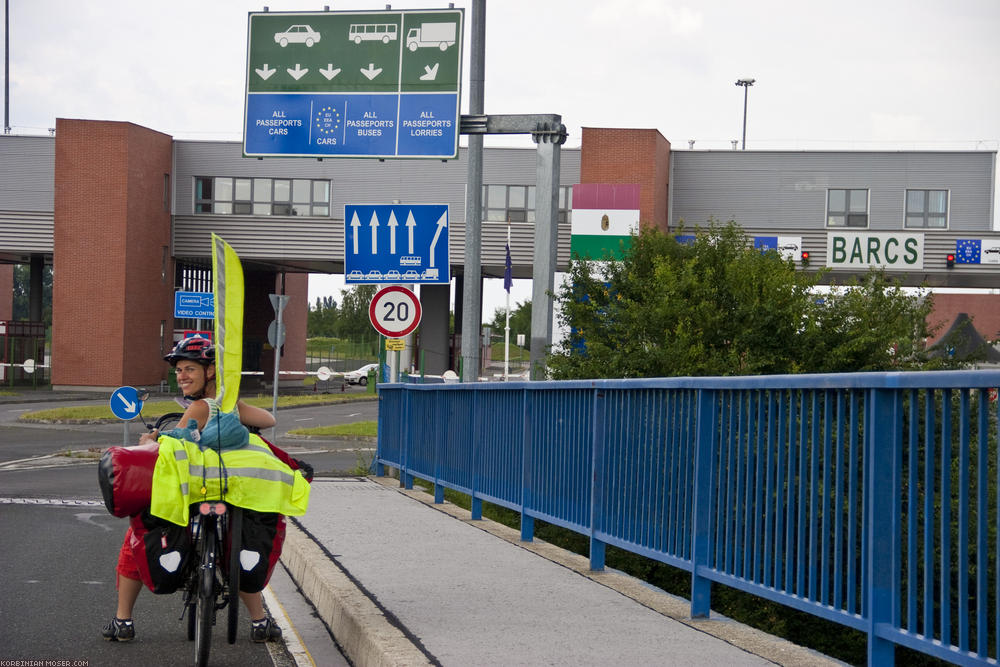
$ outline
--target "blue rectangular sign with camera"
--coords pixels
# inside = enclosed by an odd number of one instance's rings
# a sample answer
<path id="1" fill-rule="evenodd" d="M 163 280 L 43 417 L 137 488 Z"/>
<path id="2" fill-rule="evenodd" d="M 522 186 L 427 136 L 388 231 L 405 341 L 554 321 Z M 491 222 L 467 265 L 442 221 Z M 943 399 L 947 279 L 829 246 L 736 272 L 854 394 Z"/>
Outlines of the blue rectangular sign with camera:
<path id="1" fill-rule="evenodd" d="M 183 318 L 214 319 L 214 294 L 210 292 L 209 293 L 197 292 L 183 292 L 179 291 L 175 293 L 175 305 L 174 318 Z"/>

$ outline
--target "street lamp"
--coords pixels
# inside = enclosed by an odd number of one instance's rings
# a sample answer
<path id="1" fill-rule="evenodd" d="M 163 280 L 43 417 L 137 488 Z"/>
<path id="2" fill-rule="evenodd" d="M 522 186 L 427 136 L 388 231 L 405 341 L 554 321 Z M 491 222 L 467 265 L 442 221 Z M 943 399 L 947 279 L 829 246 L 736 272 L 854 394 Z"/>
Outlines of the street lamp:
<path id="1" fill-rule="evenodd" d="M 740 86 L 744 88 L 744 102 L 743 125 L 743 129 L 742 150 L 745 150 L 746 130 L 747 102 L 749 87 L 755 83 L 755 79 L 749 78 L 742 78 L 736 81 L 735 85 Z"/>

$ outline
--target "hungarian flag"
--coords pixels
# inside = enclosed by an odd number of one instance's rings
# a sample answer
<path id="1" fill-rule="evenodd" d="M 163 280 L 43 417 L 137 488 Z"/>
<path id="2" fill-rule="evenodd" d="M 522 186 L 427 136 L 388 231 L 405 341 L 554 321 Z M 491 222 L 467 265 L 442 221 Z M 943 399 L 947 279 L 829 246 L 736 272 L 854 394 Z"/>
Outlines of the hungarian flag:
<path id="1" fill-rule="evenodd" d="M 584 259 L 601 260 L 608 256 L 612 258 L 621 258 L 622 249 L 627 249 L 631 241 L 631 235 L 639 230 L 639 202 L 640 186 L 636 184 L 575 184 L 572 190 L 571 255 Z"/>
<path id="2" fill-rule="evenodd" d="M 211 237 L 215 318 L 214 325 L 215 330 L 217 398 L 221 412 L 232 412 L 235 408 L 239 393 L 242 365 L 242 335 L 244 303 L 244 277 L 239 257 L 229 244 L 213 233 Z"/>

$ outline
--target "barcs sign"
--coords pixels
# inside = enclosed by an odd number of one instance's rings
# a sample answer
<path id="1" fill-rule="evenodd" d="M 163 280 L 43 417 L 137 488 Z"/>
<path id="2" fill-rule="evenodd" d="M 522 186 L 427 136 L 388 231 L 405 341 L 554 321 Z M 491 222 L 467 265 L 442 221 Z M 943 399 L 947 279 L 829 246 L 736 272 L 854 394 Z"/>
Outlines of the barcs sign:
<path id="1" fill-rule="evenodd" d="M 857 232 L 829 232 L 827 240 L 827 266 L 836 269 L 863 269 L 873 267 L 879 267 L 891 270 L 923 269 L 924 247 L 924 234 Z"/>

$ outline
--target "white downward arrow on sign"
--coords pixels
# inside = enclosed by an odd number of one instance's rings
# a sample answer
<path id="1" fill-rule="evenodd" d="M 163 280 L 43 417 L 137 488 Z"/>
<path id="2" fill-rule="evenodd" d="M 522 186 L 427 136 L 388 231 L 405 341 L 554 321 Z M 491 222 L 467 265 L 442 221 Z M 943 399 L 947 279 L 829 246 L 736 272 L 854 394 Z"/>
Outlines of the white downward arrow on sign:
<path id="1" fill-rule="evenodd" d="M 272 75 L 276 72 L 276 69 L 270 68 L 268 67 L 267 63 L 264 63 L 262 68 L 255 69 L 256 73 L 265 81 Z"/>
<path id="2" fill-rule="evenodd" d="M 361 69 L 360 72 L 370 80 L 372 80 L 382 72 L 382 68 L 375 68 L 374 63 L 370 63 L 368 69 Z"/>
<path id="3" fill-rule="evenodd" d="M 136 412 L 137 406 L 136 404 L 127 400 L 123 394 L 117 394 L 126 407 L 128 412 Z"/>
<path id="4" fill-rule="evenodd" d="M 334 68 L 332 63 L 328 63 L 327 67 L 319 70 L 327 80 L 331 80 L 335 77 L 341 72 L 341 68 Z"/>
<path id="5" fill-rule="evenodd" d="M 437 71 L 438 73 L 439 63 L 435 63 L 433 67 L 427 66 L 425 64 L 425 73 L 418 78 L 421 80 L 428 81 L 432 81 L 436 79 Z"/>
<path id="6" fill-rule="evenodd" d="M 300 64 L 296 63 L 295 69 L 286 69 L 289 75 L 293 77 L 295 80 L 299 80 L 303 76 L 309 71 L 308 68 L 304 69 L 300 68 Z"/>

